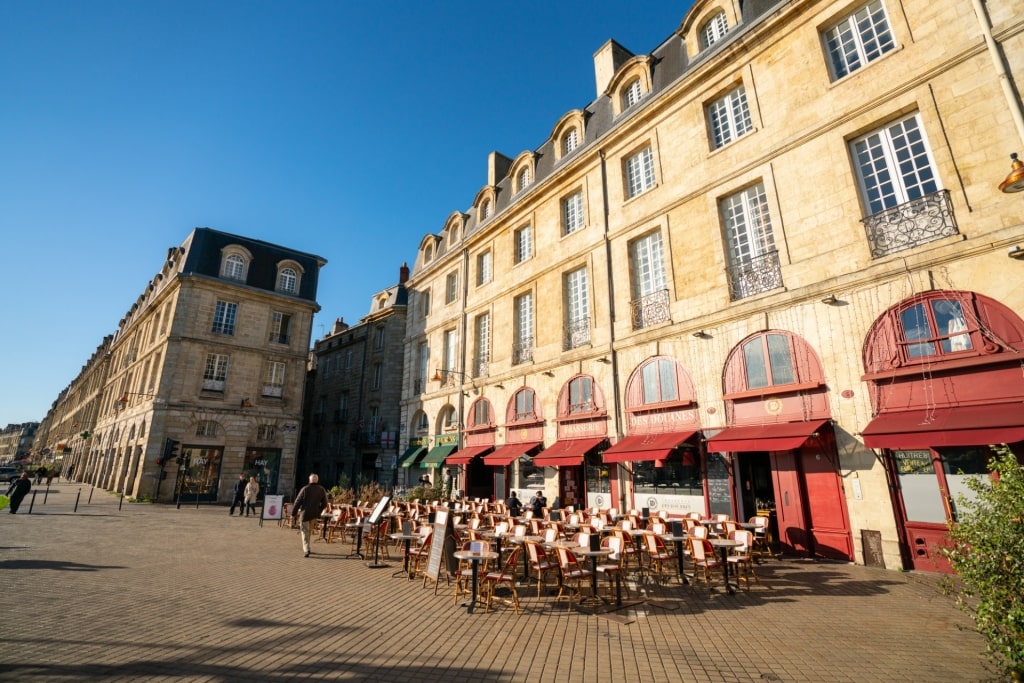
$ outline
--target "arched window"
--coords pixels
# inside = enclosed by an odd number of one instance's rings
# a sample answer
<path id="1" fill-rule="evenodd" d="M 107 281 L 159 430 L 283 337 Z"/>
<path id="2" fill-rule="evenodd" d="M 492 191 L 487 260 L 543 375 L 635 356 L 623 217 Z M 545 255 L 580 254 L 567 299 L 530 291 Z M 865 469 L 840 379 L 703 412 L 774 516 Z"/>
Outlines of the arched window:
<path id="1" fill-rule="evenodd" d="M 223 276 L 230 279 L 239 280 L 244 280 L 245 276 L 245 261 L 242 256 L 235 254 L 230 254 L 225 258 Z"/>
<path id="2" fill-rule="evenodd" d="M 622 109 L 625 110 L 639 102 L 643 95 L 641 83 L 639 77 L 631 82 L 623 91 L 622 96 L 623 100 L 622 105 Z"/>
<path id="3" fill-rule="evenodd" d="M 281 269 L 278 274 L 277 286 L 277 290 L 281 292 L 292 294 L 296 293 L 297 289 L 297 282 L 298 278 L 297 273 L 293 268 L 287 267 Z"/>
<path id="4" fill-rule="evenodd" d="M 751 389 L 795 383 L 795 377 L 789 337 L 781 334 L 768 333 L 745 342 L 742 346 L 747 389 Z"/>
<path id="5" fill-rule="evenodd" d="M 678 385 L 676 374 L 676 363 L 668 359 L 660 358 L 645 364 L 641 369 L 642 391 L 642 399 L 644 404 L 664 403 L 679 400 Z"/>
<path id="6" fill-rule="evenodd" d="M 517 192 L 521 192 L 531 185 L 531 172 L 529 167 L 524 167 L 518 173 L 516 186 Z"/>
<path id="7" fill-rule="evenodd" d="M 562 141 L 562 150 L 563 156 L 572 153 L 579 145 L 579 135 L 576 128 L 572 128 L 564 134 Z"/>
<path id="8" fill-rule="evenodd" d="M 595 412 L 593 379 L 588 376 L 579 376 L 570 381 L 568 389 L 569 393 L 569 414 Z"/>
<path id="9" fill-rule="evenodd" d="M 493 425 L 494 421 L 492 417 L 492 413 L 490 401 L 485 398 L 481 398 L 473 404 L 470 417 L 471 421 L 468 427 L 484 427 Z"/>
<path id="10" fill-rule="evenodd" d="M 699 33 L 701 49 L 706 49 L 722 39 L 728 30 L 727 19 L 724 11 L 720 11 L 705 23 L 701 28 Z"/>
<path id="11" fill-rule="evenodd" d="M 512 403 L 513 407 L 512 414 L 508 416 L 508 422 L 532 422 L 540 419 L 535 408 L 536 402 L 535 393 L 533 389 L 529 388 L 522 388 L 515 393 Z"/>
<path id="12" fill-rule="evenodd" d="M 490 199 L 486 199 L 481 206 L 480 213 L 480 222 L 484 221 L 491 217 L 492 209 L 492 204 Z"/>

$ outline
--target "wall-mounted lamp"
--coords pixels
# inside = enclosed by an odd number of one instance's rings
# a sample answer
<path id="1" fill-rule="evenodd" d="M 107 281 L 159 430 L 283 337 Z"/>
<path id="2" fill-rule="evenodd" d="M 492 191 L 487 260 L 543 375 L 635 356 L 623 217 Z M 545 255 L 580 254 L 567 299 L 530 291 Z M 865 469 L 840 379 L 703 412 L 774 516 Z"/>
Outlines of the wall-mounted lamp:
<path id="1" fill-rule="evenodd" d="M 711 338 L 711 335 L 702 329 L 692 333 L 693 337 L 701 339 L 706 339 Z"/>
<path id="2" fill-rule="evenodd" d="M 504 390 L 505 387 L 502 384 L 498 383 L 494 385 L 495 388 Z"/>
<path id="3" fill-rule="evenodd" d="M 601 363 L 605 364 L 609 364 L 612 362 L 609 358 L 605 356 L 606 357 L 601 357 L 597 359 L 596 360 Z"/>
<path id="4" fill-rule="evenodd" d="M 122 407 L 126 406 L 129 401 L 129 396 L 139 396 L 151 398 L 154 398 L 154 395 L 145 393 L 126 392 L 120 397 L 115 401 Z"/>
<path id="5" fill-rule="evenodd" d="M 242 399 L 240 404 L 240 408 L 244 409 L 253 407 L 252 406 L 252 404 L 249 398 L 244 398 L 246 399 Z"/>
<path id="6" fill-rule="evenodd" d="M 1007 193 L 1014 193 L 1024 191 L 1024 163 L 1018 159 L 1017 152 L 1010 155 L 1011 161 L 1011 170 L 1005 179 L 999 186 L 1000 191 Z"/>
<path id="7" fill-rule="evenodd" d="M 1010 248 L 1007 255 L 1011 258 L 1017 260 L 1024 260 L 1024 248 L 1021 248 L 1018 244 Z"/>
<path id="8" fill-rule="evenodd" d="M 435 369 L 435 373 L 431 379 L 431 381 L 437 382 L 441 382 L 445 384 L 450 383 L 451 377 L 453 375 L 461 377 L 464 382 L 467 378 L 472 383 L 472 379 L 468 374 L 453 370 L 447 370 Z"/>
<path id="9" fill-rule="evenodd" d="M 830 294 L 820 300 L 822 303 L 828 305 L 835 305 L 840 302 L 834 294 Z"/>
<path id="10" fill-rule="evenodd" d="M 542 374 L 548 377 L 554 377 L 554 372 L 550 371 L 551 370 L 546 370 L 541 373 Z"/>

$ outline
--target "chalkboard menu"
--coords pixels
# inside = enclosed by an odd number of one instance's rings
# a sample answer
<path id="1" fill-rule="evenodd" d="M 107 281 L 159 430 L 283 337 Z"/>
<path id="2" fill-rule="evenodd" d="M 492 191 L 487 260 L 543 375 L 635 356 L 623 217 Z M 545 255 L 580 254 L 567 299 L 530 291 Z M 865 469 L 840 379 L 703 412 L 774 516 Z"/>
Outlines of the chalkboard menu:
<path id="1" fill-rule="evenodd" d="M 455 547 L 453 519 L 451 515 L 438 513 L 434 524 L 426 572 L 426 577 L 437 582 L 441 574 L 442 559 L 445 559 L 445 568 L 449 575 L 453 575 L 457 566 L 457 561 L 454 557 Z"/>
<path id="2" fill-rule="evenodd" d="M 714 514 L 718 513 L 731 514 L 731 497 L 728 467 L 725 456 L 719 453 L 709 453 L 707 459 L 707 482 L 710 513 Z"/>

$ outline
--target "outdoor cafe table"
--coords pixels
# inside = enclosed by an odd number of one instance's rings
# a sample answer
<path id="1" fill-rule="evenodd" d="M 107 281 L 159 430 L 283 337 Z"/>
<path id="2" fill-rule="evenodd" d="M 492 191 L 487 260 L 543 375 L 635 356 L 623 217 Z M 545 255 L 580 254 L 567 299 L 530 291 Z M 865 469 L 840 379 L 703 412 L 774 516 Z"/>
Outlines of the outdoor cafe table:
<path id="1" fill-rule="evenodd" d="M 521 552 L 523 559 L 523 567 L 524 571 L 523 576 L 523 582 L 529 582 L 529 555 L 525 550 L 525 541 L 542 542 L 544 537 L 534 535 L 520 536 L 510 535 L 508 540 L 512 543 L 517 545 L 524 546 L 524 550 Z"/>
<path id="2" fill-rule="evenodd" d="M 603 600 L 598 596 L 597 587 L 597 561 L 598 557 L 608 557 L 613 551 L 609 548 L 600 548 L 593 550 L 588 547 L 580 546 L 569 546 L 569 550 L 578 556 L 590 558 L 591 572 L 592 593 L 591 604 L 600 604 Z"/>
<path id="3" fill-rule="evenodd" d="M 404 541 L 404 554 L 403 569 L 392 575 L 397 576 L 402 573 L 407 573 L 410 580 L 413 578 L 409 565 L 409 558 L 411 542 L 421 537 L 417 534 L 391 533 L 388 537 L 394 540 L 399 540 Z"/>
<path id="4" fill-rule="evenodd" d="M 674 542 L 675 546 L 678 563 L 678 570 L 681 581 L 685 584 L 689 584 L 688 578 L 684 571 L 684 557 L 683 544 L 687 537 L 685 533 L 681 535 L 675 535 L 668 533 L 661 536 L 662 540 Z"/>
<path id="5" fill-rule="evenodd" d="M 472 597 L 467 607 L 467 613 L 472 615 L 478 596 L 478 581 L 479 565 L 481 561 L 499 557 L 497 552 L 489 551 L 483 552 L 461 551 L 456 551 L 453 556 L 460 560 L 469 560 L 471 563 L 471 589 Z"/>
<path id="6" fill-rule="evenodd" d="M 741 541 L 730 539 L 718 538 L 709 539 L 709 543 L 720 551 L 720 559 L 723 570 L 723 577 L 727 590 L 729 594 L 735 594 L 735 590 L 729 582 L 729 571 L 728 554 L 730 549 L 744 545 Z"/>
<path id="7" fill-rule="evenodd" d="M 357 557 L 360 559 L 365 559 L 361 552 L 362 537 L 365 521 L 363 520 L 358 520 L 356 521 L 345 523 L 346 528 L 355 529 L 357 535 L 355 552 L 348 555 L 345 557 Z"/>

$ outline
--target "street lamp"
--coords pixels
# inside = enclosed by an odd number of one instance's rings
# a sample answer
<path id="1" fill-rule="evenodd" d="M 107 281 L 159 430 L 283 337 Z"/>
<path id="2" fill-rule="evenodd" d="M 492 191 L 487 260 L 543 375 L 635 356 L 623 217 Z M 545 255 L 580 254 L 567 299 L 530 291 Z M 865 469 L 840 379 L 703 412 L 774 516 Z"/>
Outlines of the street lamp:
<path id="1" fill-rule="evenodd" d="M 1005 179 L 999 186 L 1000 191 L 1007 193 L 1014 193 L 1024 191 L 1024 163 L 1018 159 L 1017 153 L 1011 153 L 1011 171 Z"/>

